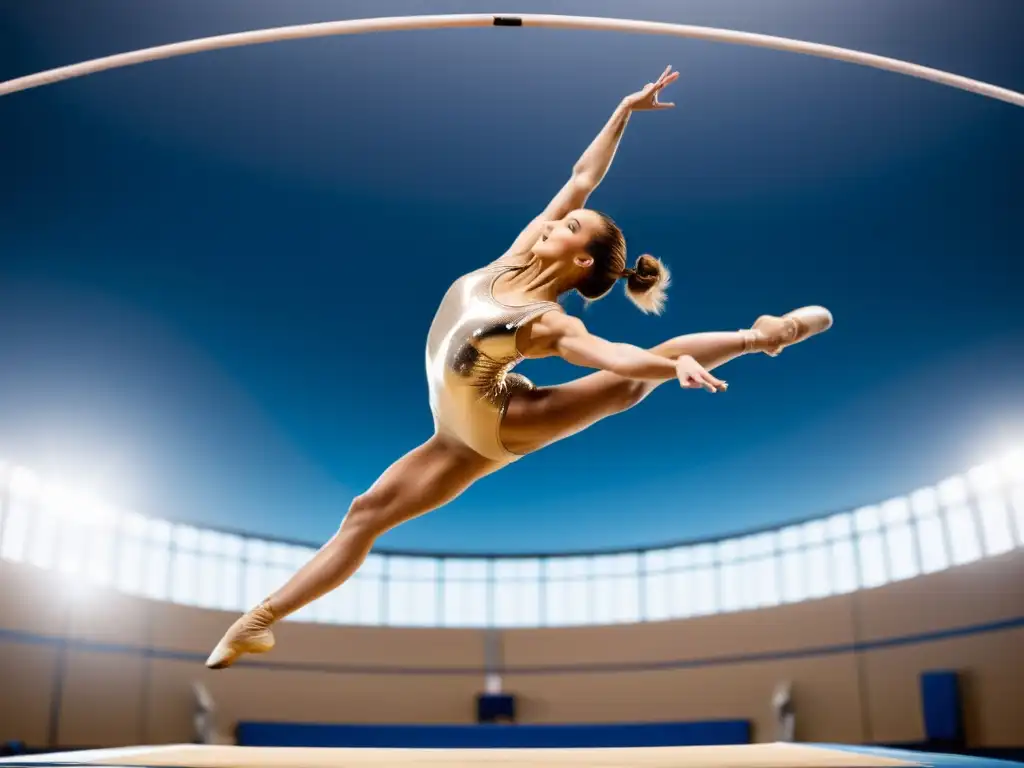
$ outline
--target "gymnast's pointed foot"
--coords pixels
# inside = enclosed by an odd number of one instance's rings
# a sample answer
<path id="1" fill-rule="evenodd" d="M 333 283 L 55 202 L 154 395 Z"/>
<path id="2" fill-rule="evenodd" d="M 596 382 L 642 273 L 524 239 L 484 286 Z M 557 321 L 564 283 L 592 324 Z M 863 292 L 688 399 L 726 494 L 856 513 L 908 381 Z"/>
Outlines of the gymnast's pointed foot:
<path id="1" fill-rule="evenodd" d="M 833 316 L 826 308 L 819 306 L 807 306 L 788 313 L 781 317 L 766 315 L 759 317 L 752 327 L 754 348 L 773 357 L 777 356 L 785 347 L 801 342 L 830 328 L 833 323 Z"/>
<path id="2" fill-rule="evenodd" d="M 247 653 L 256 654 L 269 652 L 274 646 L 275 640 L 270 628 L 276 619 L 268 603 L 264 601 L 260 605 L 243 615 L 232 625 L 207 659 L 206 666 L 211 669 L 221 669 L 231 666 L 238 658 Z"/>

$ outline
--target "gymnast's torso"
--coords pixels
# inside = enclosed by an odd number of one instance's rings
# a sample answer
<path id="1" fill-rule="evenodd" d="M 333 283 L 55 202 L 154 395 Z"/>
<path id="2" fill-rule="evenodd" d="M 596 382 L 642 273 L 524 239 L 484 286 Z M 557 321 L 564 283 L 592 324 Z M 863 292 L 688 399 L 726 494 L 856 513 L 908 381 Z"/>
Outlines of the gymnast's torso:
<path id="1" fill-rule="evenodd" d="M 462 276 L 451 285 L 441 302 L 429 330 L 426 351 L 426 367 L 430 404 L 436 432 L 456 439 L 486 458 L 504 462 L 518 459 L 518 455 L 507 450 L 500 439 L 500 425 L 510 397 L 515 390 L 533 388 L 529 379 L 509 372 L 522 358 L 516 347 L 516 333 L 526 323 L 551 309 L 561 309 L 557 303 L 544 301 L 521 306 L 508 306 L 498 301 L 493 294 L 493 284 L 503 273 L 523 269 L 522 265 L 495 263 Z"/>

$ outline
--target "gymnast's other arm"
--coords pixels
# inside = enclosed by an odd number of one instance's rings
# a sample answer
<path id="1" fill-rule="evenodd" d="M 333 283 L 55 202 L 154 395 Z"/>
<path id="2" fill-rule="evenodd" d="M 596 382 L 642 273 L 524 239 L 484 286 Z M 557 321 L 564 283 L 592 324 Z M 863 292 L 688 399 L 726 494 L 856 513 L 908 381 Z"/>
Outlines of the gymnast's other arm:
<path id="1" fill-rule="evenodd" d="M 633 345 L 608 341 L 589 332 L 582 321 L 559 310 L 551 310 L 521 327 L 516 339 L 517 349 L 527 358 L 559 357 L 577 366 L 607 371 L 629 379 L 665 381 L 676 378 L 683 388 L 704 388 L 711 392 L 725 391 L 727 384 L 708 373 L 692 356 L 684 355 L 674 359 L 658 355 Z"/>
<path id="2" fill-rule="evenodd" d="M 506 253 L 498 261 L 515 261 L 529 252 L 537 240 L 545 222 L 563 218 L 570 212 L 583 207 L 590 196 L 604 178 L 611 164 L 632 112 L 637 111 L 666 109 L 674 107 L 674 103 L 662 103 L 657 99 L 660 91 L 680 76 L 668 66 L 656 81 L 648 84 L 641 90 L 623 99 L 603 128 L 575 164 L 571 176 L 546 207 L 520 234 Z"/>

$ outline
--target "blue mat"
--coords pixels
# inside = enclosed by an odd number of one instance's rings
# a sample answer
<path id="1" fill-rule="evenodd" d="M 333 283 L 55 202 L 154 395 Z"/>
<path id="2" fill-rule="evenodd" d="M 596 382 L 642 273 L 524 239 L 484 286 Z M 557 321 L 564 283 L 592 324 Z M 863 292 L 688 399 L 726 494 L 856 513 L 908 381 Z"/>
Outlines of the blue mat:
<path id="1" fill-rule="evenodd" d="M 1021 765 L 1019 763 L 991 758 L 905 750 L 888 748 L 844 745 L 838 744 L 807 744 L 813 746 L 880 757 L 886 757 L 903 760 L 918 762 L 938 768 L 1007 768 Z"/>
<path id="2" fill-rule="evenodd" d="M 743 719 L 700 722 L 570 725 L 369 725 L 300 724 L 257 722 L 239 722 L 236 734 L 239 746 L 422 748 L 574 748 L 684 746 L 696 746 L 751 743 L 751 724 Z"/>

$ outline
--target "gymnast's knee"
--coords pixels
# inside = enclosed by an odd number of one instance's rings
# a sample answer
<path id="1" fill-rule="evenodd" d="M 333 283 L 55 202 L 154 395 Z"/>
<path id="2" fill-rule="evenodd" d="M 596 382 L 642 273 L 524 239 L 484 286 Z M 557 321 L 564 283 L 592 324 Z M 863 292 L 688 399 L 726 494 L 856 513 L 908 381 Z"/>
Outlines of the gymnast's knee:
<path id="1" fill-rule="evenodd" d="M 372 490 L 358 496 L 353 499 L 341 525 L 342 530 L 351 533 L 363 534 L 375 538 L 387 530 L 388 505 L 380 493 Z"/>
<path id="2" fill-rule="evenodd" d="M 618 388 L 616 392 L 616 405 L 618 411 L 623 411 L 631 409 L 645 399 L 650 392 L 651 388 L 647 381 L 625 380 Z"/>

